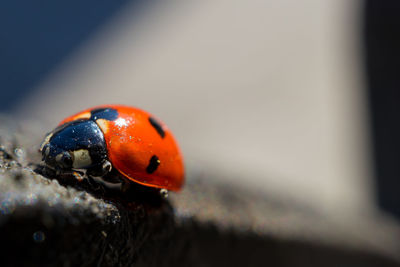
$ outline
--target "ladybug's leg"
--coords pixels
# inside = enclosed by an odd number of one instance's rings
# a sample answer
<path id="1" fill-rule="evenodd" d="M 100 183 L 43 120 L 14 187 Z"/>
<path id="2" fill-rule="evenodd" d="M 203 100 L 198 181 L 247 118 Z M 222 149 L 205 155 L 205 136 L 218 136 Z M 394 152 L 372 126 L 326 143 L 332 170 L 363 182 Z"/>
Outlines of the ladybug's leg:
<path id="1" fill-rule="evenodd" d="M 132 183 L 124 179 L 122 180 L 122 184 L 121 188 L 122 192 L 127 192 L 130 188 L 131 184 Z"/>
<path id="2" fill-rule="evenodd" d="M 111 165 L 110 161 L 106 160 L 105 161 L 102 165 L 103 176 L 111 172 L 112 168 L 112 163 Z"/>
<path id="3" fill-rule="evenodd" d="M 86 172 L 88 176 L 102 177 L 105 176 L 111 172 L 112 168 L 112 164 L 107 160 L 105 160 L 102 165 L 98 165 L 89 169 L 87 169 L 87 172 Z"/>
<path id="4" fill-rule="evenodd" d="M 38 164 L 31 164 L 31 167 L 33 171 L 47 178 L 49 178 L 51 179 L 65 176 L 69 177 L 72 174 L 74 174 L 70 171 L 64 171 L 58 168 L 54 169 L 46 165 Z"/>
<path id="5" fill-rule="evenodd" d="M 168 198 L 169 191 L 166 189 L 163 188 L 159 190 L 159 192 L 160 196 L 166 199 L 167 198 Z"/>
<path id="6" fill-rule="evenodd" d="M 40 164 L 36 165 L 32 164 L 32 168 L 34 172 L 43 176 L 48 177 L 55 176 L 56 172 L 54 170 L 50 169 L 45 165 Z"/>
<path id="7" fill-rule="evenodd" d="M 104 163 L 96 168 L 88 169 L 86 173 L 89 182 L 93 188 L 98 188 L 94 190 L 96 191 L 100 186 L 104 191 L 104 193 L 109 193 L 118 195 L 122 192 L 123 193 L 128 191 L 131 186 L 131 182 L 123 177 L 117 170 L 113 169 L 111 164 L 109 161 L 105 161 Z"/>
<path id="8" fill-rule="evenodd" d="M 123 183 L 121 181 L 119 182 L 111 182 L 106 180 L 102 177 L 88 176 L 89 179 L 91 183 L 94 183 L 104 188 L 105 190 L 110 191 L 117 191 L 121 192 L 123 187 Z"/>

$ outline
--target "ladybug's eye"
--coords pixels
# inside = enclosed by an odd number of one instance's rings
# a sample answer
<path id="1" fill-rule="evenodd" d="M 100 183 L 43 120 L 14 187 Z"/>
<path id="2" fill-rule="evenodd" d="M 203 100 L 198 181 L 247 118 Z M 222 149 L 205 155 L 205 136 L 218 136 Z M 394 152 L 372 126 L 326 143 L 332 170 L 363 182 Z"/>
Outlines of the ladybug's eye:
<path id="1" fill-rule="evenodd" d="M 62 152 L 64 153 L 61 153 L 56 156 L 56 160 L 58 164 L 61 168 L 71 168 L 73 164 L 73 159 L 70 153 L 66 152 Z"/>

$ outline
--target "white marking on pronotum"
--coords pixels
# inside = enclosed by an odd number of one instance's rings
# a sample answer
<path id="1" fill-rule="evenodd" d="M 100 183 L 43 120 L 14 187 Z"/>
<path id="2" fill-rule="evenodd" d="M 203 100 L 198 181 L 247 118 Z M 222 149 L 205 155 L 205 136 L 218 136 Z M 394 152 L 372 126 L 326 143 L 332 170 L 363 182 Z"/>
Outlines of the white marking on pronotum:
<path id="1" fill-rule="evenodd" d="M 76 116 L 75 116 L 73 120 L 82 119 L 89 119 L 91 117 L 91 113 L 90 112 L 87 112 L 80 114 Z"/>
<path id="2" fill-rule="evenodd" d="M 104 134 L 106 134 L 108 130 L 108 121 L 104 119 L 97 119 L 96 122 L 97 124 L 100 128 Z"/>
<path id="3" fill-rule="evenodd" d="M 73 168 L 77 169 L 86 167 L 92 164 L 92 161 L 88 150 L 84 149 L 80 149 L 78 150 L 70 152 L 73 154 Z"/>
<path id="4" fill-rule="evenodd" d="M 50 140 L 53 135 L 53 133 L 51 133 L 47 135 L 41 145 L 39 150 L 41 153 L 43 149 L 44 147 L 44 146 L 48 144 Z"/>

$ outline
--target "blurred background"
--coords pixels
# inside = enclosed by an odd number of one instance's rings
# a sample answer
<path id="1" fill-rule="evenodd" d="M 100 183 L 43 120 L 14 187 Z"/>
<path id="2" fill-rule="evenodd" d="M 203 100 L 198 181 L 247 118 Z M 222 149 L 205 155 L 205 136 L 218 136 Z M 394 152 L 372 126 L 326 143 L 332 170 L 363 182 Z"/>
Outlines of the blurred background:
<path id="1" fill-rule="evenodd" d="M 397 121 L 400 77 L 397 73 L 399 55 L 400 4 L 394 1 L 320 0 L 291 1 L 233 0 L 189 1 L 176 0 L 154 1 L 128 0 L 100 1 L 17 1 L 5 0 L 0 5 L 0 64 L 1 112 L 11 114 L 18 119 L 37 121 L 43 126 L 43 135 L 66 116 L 94 105 L 118 103 L 141 107 L 162 118 L 176 135 L 186 159 L 189 179 L 192 172 L 202 173 L 205 179 L 213 179 L 217 174 L 228 182 L 255 188 L 271 195 L 281 196 L 312 205 L 326 213 L 366 214 L 380 211 L 400 217 L 398 147 L 399 125 Z"/>

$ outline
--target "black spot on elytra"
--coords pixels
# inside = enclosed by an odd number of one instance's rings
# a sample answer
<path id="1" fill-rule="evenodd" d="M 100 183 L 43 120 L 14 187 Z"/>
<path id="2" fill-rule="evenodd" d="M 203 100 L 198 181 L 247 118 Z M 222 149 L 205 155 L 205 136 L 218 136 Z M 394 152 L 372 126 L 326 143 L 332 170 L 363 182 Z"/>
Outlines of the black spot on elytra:
<path id="1" fill-rule="evenodd" d="M 104 119 L 109 121 L 113 121 L 117 119 L 118 117 L 118 112 L 116 109 L 110 108 L 100 108 L 98 109 L 93 109 L 91 112 L 91 117 L 90 119 L 95 121 L 98 119 Z"/>
<path id="2" fill-rule="evenodd" d="M 155 119 L 153 117 L 149 117 L 149 121 L 150 123 L 155 129 L 162 138 L 166 137 L 165 136 L 165 132 L 162 127 L 160 123 Z"/>
<path id="3" fill-rule="evenodd" d="M 150 160 L 149 164 L 146 169 L 146 172 L 150 174 L 154 172 L 158 167 L 160 163 L 159 158 L 155 155 L 153 155 Z"/>

